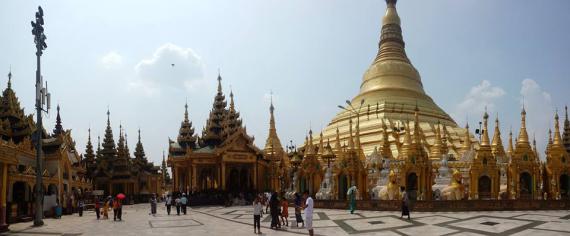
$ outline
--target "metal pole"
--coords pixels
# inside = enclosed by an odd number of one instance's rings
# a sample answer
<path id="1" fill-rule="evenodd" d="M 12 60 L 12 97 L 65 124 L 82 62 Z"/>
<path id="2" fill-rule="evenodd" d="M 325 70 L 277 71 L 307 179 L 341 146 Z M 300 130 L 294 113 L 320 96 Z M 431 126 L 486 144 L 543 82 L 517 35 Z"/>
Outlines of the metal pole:
<path id="1" fill-rule="evenodd" d="M 43 131 L 42 120 L 42 113 L 41 94 L 36 94 L 36 107 L 37 119 L 36 136 L 37 140 L 36 151 L 36 190 L 35 213 L 34 226 L 41 226 L 44 224 L 43 219 L 43 206 L 42 204 L 43 200 L 42 177 L 43 168 L 42 167 L 42 135 Z M 40 87 L 42 86 L 41 79 L 41 71 L 40 62 L 41 50 L 38 43 L 36 53 L 37 59 L 36 82 L 36 88 Z"/>

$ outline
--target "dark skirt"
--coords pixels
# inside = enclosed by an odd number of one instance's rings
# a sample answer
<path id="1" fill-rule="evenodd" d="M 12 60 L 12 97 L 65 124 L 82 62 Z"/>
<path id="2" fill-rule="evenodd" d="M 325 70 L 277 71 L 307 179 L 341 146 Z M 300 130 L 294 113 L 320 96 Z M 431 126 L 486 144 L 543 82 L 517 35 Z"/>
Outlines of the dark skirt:
<path id="1" fill-rule="evenodd" d="M 410 215 L 409 208 L 407 204 L 402 204 L 402 216 L 406 215 L 408 216 Z"/>
<path id="2" fill-rule="evenodd" d="M 301 223 L 304 222 L 304 221 L 302 217 L 301 213 L 295 213 L 296 221 L 297 223 Z"/>

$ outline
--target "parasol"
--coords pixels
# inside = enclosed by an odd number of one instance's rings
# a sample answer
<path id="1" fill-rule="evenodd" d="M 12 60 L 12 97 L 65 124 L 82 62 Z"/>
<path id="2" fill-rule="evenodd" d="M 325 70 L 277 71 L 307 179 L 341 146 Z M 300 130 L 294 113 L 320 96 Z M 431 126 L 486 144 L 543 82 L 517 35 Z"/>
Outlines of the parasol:
<path id="1" fill-rule="evenodd" d="M 116 196 L 116 197 L 121 200 L 125 199 L 127 197 L 122 193 L 121 193 Z"/>

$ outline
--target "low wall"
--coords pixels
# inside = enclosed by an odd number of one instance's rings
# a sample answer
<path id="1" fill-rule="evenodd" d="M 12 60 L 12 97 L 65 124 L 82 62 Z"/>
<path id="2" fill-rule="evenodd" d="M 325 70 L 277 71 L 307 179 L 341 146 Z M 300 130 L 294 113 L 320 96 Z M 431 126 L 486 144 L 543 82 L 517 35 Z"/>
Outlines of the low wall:
<path id="1" fill-rule="evenodd" d="M 570 210 L 570 200 L 463 200 L 459 201 L 416 201 L 411 203 L 412 210 L 421 212 L 424 211 L 431 212 L 446 211 L 503 211 L 526 210 Z M 388 211 L 399 211 L 401 207 L 401 201 L 362 200 L 357 202 L 357 209 L 365 210 Z M 314 200 L 315 208 L 344 209 L 348 209 L 348 201 L 324 200 Z"/>

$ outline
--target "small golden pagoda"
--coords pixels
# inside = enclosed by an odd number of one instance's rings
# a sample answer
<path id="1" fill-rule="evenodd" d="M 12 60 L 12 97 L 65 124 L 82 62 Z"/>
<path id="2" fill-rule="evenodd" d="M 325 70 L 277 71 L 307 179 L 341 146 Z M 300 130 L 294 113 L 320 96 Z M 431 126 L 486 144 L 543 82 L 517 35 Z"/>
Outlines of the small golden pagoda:
<path id="1" fill-rule="evenodd" d="M 414 114 L 414 128 L 413 137 L 411 134 L 409 122 L 406 124 L 405 129 L 404 140 L 401 151 L 399 152 L 398 159 L 404 161 L 402 166 L 399 166 L 399 173 L 400 183 L 405 186 L 406 190 L 410 195 L 410 199 L 427 200 L 431 200 L 432 196 L 432 187 L 434 184 L 434 177 L 432 171 L 432 163 L 422 143 L 422 139 L 420 131 L 419 110 L 416 106 Z"/>
<path id="2" fill-rule="evenodd" d="M 335 161 L 333 178 L 336 183 L 335 196 L 339 199 L 346 199 L 348 190 L 353 184 L 360 190 L 361 196 L 368 196 L 368 194 L 364 194 L 368 191 L 367 182 L 367 172 L 365 166 L 364 154 L 357 144 L 358 140 L 355 136 L 351 135 L 348 141 L 348 146 L 341 151 Z M 349 133 L 352 134 L 352 121 L 349 119 Z M 356 126 L 356 135 L 358 135 L 358 123 Z"/>
<path id="3" fill-rule="evenodd" d="M 301 162 L 299 170 L 299 187 L 302 192 L 309 191 L 310 195 L 313 195 L 318 192 L 321 183 L 323 179 L 323 164 L 317 158 L 317 151 L 315 146 L 313 143 L 312 129 L 309 132 L 309 138 L 306 138 L 306 143 L 304 152 L 304 156 Z"/>
<path id="4" fill-rule="evenodd" d="M 494 141 L 498 142 L 491 145 L 489 141 L 488 128 L 488 115 L 485 111 L 483 119 L 483 126 L 480 144 L 477 150 L 469 171 L 470 177 L 470 199 L 497 199 L 498 197 L 500 186 L 500 174 L 495 157 L 492 146 L 503 146 L 500 143 L 500 136 L 497 136 L 498 132 L 498 127 L 495 128 L 495 136 Z"/>
<path id="5" fill-rule="evenodd" d="M 288 157 L 285 152 L 276 131 L 274 113 L 275 107 L 274 109 L 272 98 L 271 100 L 270 111 L 270 115 L 269 130 L 268 135 L 263 152 L 264 159 L 269 162 L 269 170 L 268 170 L 270 178 L 269 183 L 269 188 L 274 191 L 280 191 L 283 187 L 288 185 L 283 177 L 287 175 L 289 164 Z"/>
<path id="6" fill-rule="evenodd" d="M 407 56 L 405 50 L 405 45 L 402 34 L 401 22 L 396 9 L 396 0 L 387 0 L 387 6 L 386 13 L 382 20 L 382 26 L 378 52 L 372 63 L 363 76 L 359 94 L 353 98 L 351 104 L 360 104 L 363 100 L 362 107 L 358 112 L 358 117 L 367 119 L 357 119 L 357 123 L 356 146 L 361 147 L 365 154 L 369 154 L 383 142 L 391 151 L 393 156 L 398 156 L 402 140 L 400 139 L 401 129 L 406 121 L 415 113 L 415 107 L 419 107 L 418 121 L 421 124 L 411 126 L 421 128 L 422 138 L 426 146 L 433 145 L 435 137 L 434 125 L 439 121 L 448 128 L 442 134 L 451 155 L 459 156 L 458 151 L 461 145 L 460 137 L 464 132 L 447 113 L 438 106 L 424 90 L 420 75 Z M 349 138 L 349 120 L 354 117 L 352 111 L 342 111 L 335 116 L 324 130 L 323 135 L 324 140 L 335 138 L 337 127 L 340 132 L 340 142 L 346 142 Z"/>
<path id="7" fill-rule="evenodd" d="M 569 155 L 564 148 L 559 126 L 559 117 L 556 113 L 554 126 L 555 130 L 553 139 L 549 139 L 549 141 L 546 153 L 546 169 L 547 179 L 545 184 L 548 190 L 548 199 L 557 199 L 562 198 L 567 199 L 569 196 L 570 182 L 569 184 L 570 165 L 568 161 Z"/>
<path id="8" fill-rule="evenodd" d="M 524 107 L 521 113 L 521 126 L 514 150 L 512 153 L 510 162 L 508 168 L 508 177 L 509 181 L 507 191 L 509 199 L 538 199 L 542 196 L 537 185 L 541 182 L 540 167 L 540 163 L 535 151 L 532 148 L 530 144 L 528 134 L 526 128 L 526 112 Z"/>

